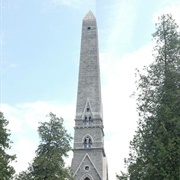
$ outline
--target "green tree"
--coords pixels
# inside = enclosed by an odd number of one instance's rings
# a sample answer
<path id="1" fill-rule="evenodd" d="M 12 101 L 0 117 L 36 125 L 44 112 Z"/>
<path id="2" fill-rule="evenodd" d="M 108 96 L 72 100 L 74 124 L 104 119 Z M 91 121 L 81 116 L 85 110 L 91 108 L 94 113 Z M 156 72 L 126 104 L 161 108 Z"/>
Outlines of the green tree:
<path id="1" fill-rule="evenodd" d="M 160 180 L 160 179 L 167 180 L 180 180 L 180 34 L 177 30 L 177 25 L 171 15 L 162 15 L 159 19 L 159 23 L 156 24 L 156 31 L 153 35 L 156 42 L 153 53 L 155 60 L 150 66 L 144 68 L 144 73 L 138 71 L 138 75 L 139 79 L 137 83 L 137 108 L 139 115 L 138 128 L 134 137 L 130 144 L 130 149 L 129 158 L 124 160 L 127 168 L 127 173 L 121 172 L 121 175 L 117 175 L 117 179 L 124 180 L 130 179 L 131 180 L 153 180 L 151 179 Z"/>
<path id="2" fill-rule="evenodd" d="M 66 157 L 69 155 L 67 154 L 71 149 L 70 142 L 72 138 L 67 132 L 63 125 L 63 119 L 61 118 L 56 117 L 56 115 L 52 113 L 49 114 L 50 120 L 51 121 L 47 122 L 40 123 L 40 126 L 38 127 L 38 131 L 40 138 L 40 143 L 36 151 L 36 156 L 26 172 L 25 170 L 19 174 L 16 178 L 18 180 L 22 179 L 47 180 L 68 180 L 72 179 L 70 169 L 65 167 L 64 157 Z"/>
<path id="3" fill-rule="evenodd" d="M 28 169 L 28 170 L 20 172 L 19 174 L 15 176 L 15 180 L 33 180 L 34 179 L 31 172 L 32 170 L 31 169 L 31 165 Z"/>
<path id="4" fill-rule="evenodd" d="M 6 152 L 11 148 L 10 144 L 12 143 L 9 138 L 10 134 L 9 130 L 6 128 L 9 122 L 4 117 L 2 112 L 0 112 L 0 179 L 4 180 L 8 180 L 12 178 L 15 171 L 13 167 L 9 164 L 14 160 L 15 160 L 16 156 L 14 155 L 10 155 Z"/>

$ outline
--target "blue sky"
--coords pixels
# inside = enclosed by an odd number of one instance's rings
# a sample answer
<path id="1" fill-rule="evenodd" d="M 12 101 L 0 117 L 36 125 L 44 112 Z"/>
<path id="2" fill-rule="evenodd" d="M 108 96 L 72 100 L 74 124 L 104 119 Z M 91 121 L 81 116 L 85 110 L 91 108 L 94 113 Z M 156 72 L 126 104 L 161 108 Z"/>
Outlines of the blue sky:
<path id="1" fill-rule="evenodd" d="M 17 154 L 17 161 L 14 165 L 17 171 L 25 169 L 34 156 L 34 152 L 37 147 L 38 141 L 37 129 L 39 121 L 46 121 L 45 115 L 51 111 L 64 118 L 66 127 L 73 136 L 73 131 L 77 91 L 78 73 L 80 49 L 82 20 L 90 9 L 96 17 L 98 25 L 100 61 L 101 69 L 102 95 L 104 111 L 105 139 L 105 144 L 106 152 L 109 164 L 109 175 L 111 180 L 115 179 L 115 174 L 123 169 L 123 158 L 128 156 L 129 139 L 132 139 L 136 126 L 137 116 L 135 103 L 134 99 L 128 98 L 134 89 L 135 77 L 134 79 L 135 68 L 141 69 L 143 66 L 149 64 L 154 59 L 151 57 L 153 44 L 151 35 L 155 30 L 155 23 L 159 15 L 163 13 L 171 13 L 178 23 L 180 23 L 180 0 L 153 0 L 149 1 L 141 0 L 97 0 L 99 1 L 90 0 L 1 0 L 1 47 L 0 51 L 1 55 L 1 92 L 0 97 L 1 109 L 4 113 L 5 117 L 10 121 L 9 125 L 12 135 L 13 144 L 11 152 Z M 71 163 L 72 153 L 66 163 Z"/>

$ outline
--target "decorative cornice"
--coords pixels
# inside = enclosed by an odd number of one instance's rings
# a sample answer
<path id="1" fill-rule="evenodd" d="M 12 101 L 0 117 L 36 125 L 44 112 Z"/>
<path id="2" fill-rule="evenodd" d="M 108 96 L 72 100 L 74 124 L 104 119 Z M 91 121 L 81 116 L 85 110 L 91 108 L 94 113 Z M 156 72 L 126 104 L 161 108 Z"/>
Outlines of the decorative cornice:
<path id="1" fill-rule="evenodd" d="M 78 129 L 89 128 L 102 128 L 103 130 L 104 126 L 100 124 L 97 125 L 78 125 L 74 127 L 74 129 Z"/>

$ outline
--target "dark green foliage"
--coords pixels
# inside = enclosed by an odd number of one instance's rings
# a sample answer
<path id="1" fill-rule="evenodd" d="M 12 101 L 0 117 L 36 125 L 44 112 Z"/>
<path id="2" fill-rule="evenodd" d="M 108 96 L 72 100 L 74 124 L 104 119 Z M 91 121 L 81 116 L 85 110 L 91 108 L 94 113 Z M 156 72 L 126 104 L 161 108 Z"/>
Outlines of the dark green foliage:
<path id="1" fill-rule="evenodd" d="M 164 15 L 160 17 L 159 22 L 156 26 L 156 32 L 152 35 L 156 41 L 156 45 L 154 48 L 154 53 L 155 61 L 148 67 L 144 67 L 145 73 L 143 74 L 138 71 L 139 79 L 137 83 L 137 109 L 139 113 L 139 119 L 137 132 L 130 144 L 130 151 L 129 158 L 124 160 L 128 169 L 127 173 L 121 173 L 121 175 L 117 175 L 117 178 L 121 180 L 153 180 L 179 180 L 180 178 L 180 35 L 177 31 L 177 26 L 171 15 Z"/>
<path id="2" fill-rule="evenodd" d="M 17 175 L 15 176 L 15 180 L 33 180 L 33 177 L 30 170 L 29 170 L 31 168 L 28 168 L 28 169 L 27 171 L 23 171 Z"/>
<path id="3" fill-rule="evenodd" d="M 14 155 L 10 155 L 6 152 L 12 147 L 10 146 L 11 142 L 9 138 L 10 134 L 8 129 L 6 129 L 6 127 L 8 124 L 9 123 L 8 120 L 5 119 L 2 112 L 0 112 L 0 179 L 3 180 L 8 180 L 12 178 L 15 171 L 13 167 L 9 164 L 14 160 L 15 160 L 16 156 Z"/>
<path id="4" fill-rule="evenodd" d="M 17 180 L 24 179 L 45 180 L 63 180 L 67 179 L 68 180 L 72 179 L 70 171 L 70 169 L 65 167 L 64 157 L 66 157 L 69 155 L 67 154 L 71 149 L 70 142 L 72 138 L 67 132 L 63 125 L 63 119 L 61 118 L 56 117 L 53 113 L 49 113 L 50 121 L 41 123 L 38 129 L 38 132 L 41 140 L 37 150 L 36 151 L 36 156 L 33 161 L 31 165 L 29 166 L 28 170 L 21 173 L 16 177 Z"/>

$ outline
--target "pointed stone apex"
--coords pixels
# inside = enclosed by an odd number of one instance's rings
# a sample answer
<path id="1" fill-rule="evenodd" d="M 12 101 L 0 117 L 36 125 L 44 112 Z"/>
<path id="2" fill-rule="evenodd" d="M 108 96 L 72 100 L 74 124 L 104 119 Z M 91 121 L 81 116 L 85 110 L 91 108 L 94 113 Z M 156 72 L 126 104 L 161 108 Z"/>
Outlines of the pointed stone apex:
<path id="1" fill-rule="evenodd" d="M 89 11 L 86 16 L 85 16 L 83 20 L 91 20 L 96 19 L 94 15 L 91 11 Z"/>

